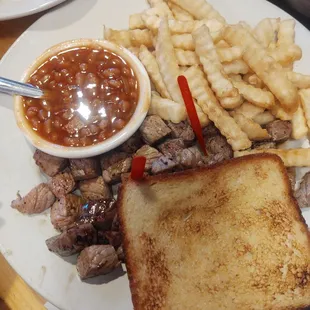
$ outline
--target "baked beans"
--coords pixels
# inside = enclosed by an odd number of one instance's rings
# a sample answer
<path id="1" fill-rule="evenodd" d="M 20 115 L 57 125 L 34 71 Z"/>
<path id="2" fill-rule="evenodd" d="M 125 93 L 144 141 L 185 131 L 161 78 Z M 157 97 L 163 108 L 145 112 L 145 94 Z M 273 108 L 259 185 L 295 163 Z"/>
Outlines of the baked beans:
<path id="1" fill-rule="evenodd" d="M 118 55 L 103 48 L 80 47 L 64 51 L 51 57 L 36 70 L 30 77 L 28 82 L 46 91 L 48 95 L 46 99 L 37 99 L 23 98 L 23 103 L 25 116 L 34 131 L 44 139 L 56 144 L 75 147 L 92 145 L 105 140 L 121 130 L 127 124 L 134 112 L 139 98 L 139 92 L 137 79 L 135 73 L 125 60 Z"/>

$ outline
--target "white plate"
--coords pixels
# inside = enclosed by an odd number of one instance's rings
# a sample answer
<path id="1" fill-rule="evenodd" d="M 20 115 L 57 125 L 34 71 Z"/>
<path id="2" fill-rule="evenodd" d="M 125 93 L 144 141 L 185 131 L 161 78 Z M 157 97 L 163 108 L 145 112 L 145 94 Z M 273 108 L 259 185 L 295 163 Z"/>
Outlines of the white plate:
<path id="1" fill-rule="evenodd" d="M 21 17 L 29 15 L 46 10 L 63 2 L 67 0 L 0 0 L 0 20 L 7 20 Z"/>
<path id="2" fill-rule="evenodd" d="M 109 309 L 127 310 L 132 308 L 127 276 L 119 271 L 107 276 L 92 279 L 87 283 L 83 283 L 78 279 L 75 267 L 71 262 L 75 259 L 64 260 L 49 252 L 46 247 L 44 240 L 56 234 L 50 223 L 48 214 L 33 216 L 25 216 L 10 208 L 10 203 L 19 189 L 23 195 L 43 179 L 32 159 L 33 150 L 24 138 L 15 124 L 11 98 L 1 95 L 0 100 L 0 211 L 0 248 L 10 263 L 23 278 L 37 291 L 48 300 L 60 308 L 68 310 L 101 309 Z M 5 56 L 0 64 L 0 76 L 4 76 L 14 79 L 19 79 L 29 64 L 46 49 L 52 45 L 65 40 L 84 37 L 95 38 L 102 38 L 103 24 L 116 28 L 127 28 L 128 15 L 141 11 L 146 8 L 146 0 L 116 0 L 112 1 L 94 0 L 75 0 L 44 16 L 24 33 Z M 245 20 L 254 25 L 264 17 L 276 17 L 289 18 L 287 14 L 263 0 L 213 0 L 211 2 L 227 19 L 231 23 Z M 310 33 L 301 25 L 297 23 L 297 31 L 296 42 L 302 47 L 304 56 L 302 61 L 296 66 L 297 71 L 310 74 Z M 304 214 L 310 224 L 310 212 Z"/>

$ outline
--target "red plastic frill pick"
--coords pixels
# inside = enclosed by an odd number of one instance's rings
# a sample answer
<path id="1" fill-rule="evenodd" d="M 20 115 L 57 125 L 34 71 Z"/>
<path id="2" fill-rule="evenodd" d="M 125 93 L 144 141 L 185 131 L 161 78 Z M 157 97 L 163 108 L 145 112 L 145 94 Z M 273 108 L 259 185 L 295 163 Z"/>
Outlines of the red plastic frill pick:
<path id="1" fill-rule="evenodd" d="M 136 156 L 138 157 L 134 157 L 132 161 L 131 173 L 131 177 L 132 179 L 137 181 L 142 179 L 143 178 L 146 162 L 146 157 L 142 156 Z"/>

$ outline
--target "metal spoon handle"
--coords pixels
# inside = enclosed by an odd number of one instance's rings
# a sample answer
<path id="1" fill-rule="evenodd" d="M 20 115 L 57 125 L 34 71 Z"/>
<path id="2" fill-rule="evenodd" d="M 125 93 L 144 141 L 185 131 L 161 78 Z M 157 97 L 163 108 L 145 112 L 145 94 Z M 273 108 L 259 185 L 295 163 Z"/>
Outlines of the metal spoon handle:
<path id="1" fill-rule="evenodd" d="M 22 83 L 12 80 L 1 77 L 0 78 L 0 92 L 12 95 L 18 95 L 30 97 L 35 98 L 39 98 L 43 96 L 43 92 L 39 89 L 32 85 L 24 83 Z"/>

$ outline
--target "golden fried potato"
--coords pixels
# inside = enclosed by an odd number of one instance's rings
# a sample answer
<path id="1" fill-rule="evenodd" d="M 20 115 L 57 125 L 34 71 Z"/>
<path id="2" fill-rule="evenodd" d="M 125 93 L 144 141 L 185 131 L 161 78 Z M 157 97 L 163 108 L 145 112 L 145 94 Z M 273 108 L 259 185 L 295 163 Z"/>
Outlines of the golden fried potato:
<path id="1" fill-rule="evenodd" d="M 158 31 L 158 35 L 156 45 L 156 57 L 160 72 L 164 82 L 172 100 L 180 104 L 184 105 L 183 99 L 177 82 L 177 79 L 180 73 L 173 45 L 172 46 L 171 36 L 170 32 L 167 18 L 163 17 L 161 20 Z"/>
<path id="2" fill-rule="evenodd" d="M 264 112 L 264 109 L 260 107 L 254 105 L 248 102 L 244 102 L 240 107 L 235 110 L 237 113 L 241 113 L 248 118 L 252 119 L 256 116 Z"/>
<path id="3" fill-rule="evenodd" d="M 171 121 L 174 123 L 178 123 L 186 119 L 187 118 L 187 114 L 185 106 L 168 99 L 161 98 L 156 92 L 152 91 L 151 103 L 150 108 L 148 112 L 149 115 L 157 115 L 163 119 L 167 121 Z"/>
<path id="4" fill-rule="evenodd" d="M 305 89 L 310 88 L 310 75 L 306 75 L 294 72 L 287 71 L 286 74 L 288 78 L 297 88 L 301 89 Z"/>
<path id="5" fill-rule="evenodd" d="M 217 53 L 221 62 L 233 62 L 231 61 L 242 59 L 243 51 L 240 47 L 235 46 L 233 47 L 221 48 L 217 48 Z"/>
<path id="6" fill-rule="evenodd" d="M 302 148 L 298 149 L 256 149 L 238 152 L 234 152 L 234 157 L 239 157 L 252 154 L 263 153 L 269 153 L 278 155 L 282 160 L 283 161 L 285 166 L 290 167 L 309 167 L 310 165 L 310 149 L 305 149 Z"/>
<path id="7" fill-rule="evenodd" d="M 175 49 L 175 52 L 178 64 L 180 65 L 178 66 L 189 66 L 196 65 L 200 64 L 199 59 L 196 53 L 192 51 L 190 51 L 179 49 Z"/>
<path id="8" fill-rule="evenodd" d="M 297 110 L 294 114 L 291 121 L 292 127 L 292 138 L 295 139 L 301 139 L 306 137 L 308 132 L 308 129 L 306 120 L 302 106 L 300 105 Z"/>
<path id="9" fill-rule="evenodd" d="M 160 95 L 165 98 L 170 99 L 171 99 L 171 97 L 162 78 L 159 68 L 158 64 L 155 57 L 153 55 L 143 44 L 140 48 L 139 57 L 140 60 L 145 67 L 153 84 L 154 84 L 155 88 Z"/>
<path id="10" fill-rule="evenodd" d="M 201 20 L 204 19 L 216 19 L 223 23 L 226 23 L 225 18 L 208 3 L 207 1 L 203 0 L 194 0 L 196 1 L 188 0 L 172 0 L 170 1 L 187 11 L 197 19 Z"/>
<path id="11" fill-rule="evenodd" d="M 280 102 L 281 106 L 288 112 L 293 113 L 297 110 L 299 103 L 297 88 L 290 82 L 280 66 L 272 57 L 268 56 L 267 52 L 258 42 L 253 36 L 253 35 L 244 28 L 239 25 L 234 26 L 227 26 L 224 32 L 224 39 L 230 44 L 234 46 L 240 46 L 244 51 L 243 59 L 266 85 L 274 95 Z"/>
<path id="12" fill-rule="evenodd" d="M 195 50 L 195 45 L 191 34 L 174 34 L 176 35 L 172 35 L 171 39 L 174 47 L 177 48 L 184 50 L 188 50 L 193 51 Z"/>
<path id="13" fill-rule="evenodd" d="M 188 12 L 177 5 L 171 2 L 168 2 L 168 5 L 173 14 L 175 19 L 182 21 L 194 20 L 194 17 Z"/>
<path id="14" fill-rule="evenodd" d="M 238 89 L 240 94 L 248 101 L 259 107 L 266 109 L 270 109 L 275 103 L 274 95 L 270 92 L 259 88 L 257 88 L 242 81 L 233 81 L 233 85 Z"/>
<path id="15" fill-rule="evenodd" d="M 105 27 L 104 36 L 105 39 L 125 47 L 139 47 L 144 44 L 147 48 L 153 47 L 153 36 L 151 32 L 147 29 L 142 30 L 138 29 L 130 30 L 116 30 L 109 28 Z"/>
<path id="16" fill-rule="evenodd" d="M 133 30 L 134 29 L 145 29 L 146 27 L 144 22 L 142 18 L 142 14 L 138 13 L 137 14 L 133 14 L 129 16 L 129 29 Z"/>
<path id="17" fill-rule="evenodd" d="M 250 118 L 248 118 L 244 115 L 242 113 L 234 112 L 230 112 L 230 115 L 234 118 L 236 122 L 242 130 L 243 131 L 247 134 L 248 138 L 253 141 L 260 141 L 265 140 L 270 138 L 270 137 L 267 130 L 262 128 L 260 125 L 255 122 Z"/>
<path id="18" fill-rule="evenodd" d="M 277 46 L 281 46 L 282 45 L 286 46 L 293 45 L 295 42 L 295 27 L 296 23 L 294 19 L 287 19 L 289 20 L 285 20 L 281 21 L 279 28 Z"/>
<path id="19" fill-rule="evenodd" d="M 269 50 L 269 55 L 280 64 L 284 66 L 290 65 L 291 64 L 296 61 L 301 59 L 302 57 L 302 52 L 301 48 L 297 45 L 295 44 L 291 44 L 293 45 L 284 46 L 282 45 L 272 50 Z"/>
<path id="20" fill-rule="evenodd" d="M 263 87 L 263 83 L 256 74 L 250 73 L 248 73 L 243 76 L 243 80 L 247 83 L 257 88 L 261 88 Z"/>
<path id="21" fill-rule="evenodd" d="M 267 124 L 275 120 L 275 118 L 269 111 L 265 111 L 253 117 L 253 120 L 257 123 L 262 126 Z"/>
<path id="22" fill-rule="evenodd" d="M 280 106 L 279 102 L 276 101 L 275 103 L 270 110 L 270 111 L 277 119 L 284 120 L 292 120 L 293 115 L 294 114 L 288 113 Z"/>
<path id="23" fill-rule="evenodd" d="M 223 67 L 224 71 L 227 75 L 234 74 L 247 74 L 250 70 L 249 66 L 246 63 L 246 62 L 241 59 L 238 59 L 231 62 L 227 62 L 223 63 Z"/>
<path id="24" fill-rule="evenodd" d="M 304 90 L 300 90 L 299 93 L 301 100 L 301 105 L 305 114 L 305 116 L 307 123 L 308 128 L 310 129 L 310 89 L 302 89 Z"/>
<path id="25" fill-rule="evenodd" d="M 187 79 L 193 96 L 197 101 L 198 105 L 201 107 L 202 111 L 206 113 L 211 121 L 213 121 L 215 125 L 226 138 L 229 144 L 232 146 L 233 150 L 237 150 L 246 149 L 251 146 L 251 142 L 248 138 L 246 134 L 242 131 L 233 118 L 221 107 L 213 93 L 204 77 L 202 70 L 197 66 L 192 66 L 183 74 Z"/>
<path id="26" fill-rule="evenodd" d="M 268 48 L 271 43 L 275 42 L 276 37 L 279 26 L 280 20 L 278 19 L 264 18 L 266 19 L 261 20 L 256 27 L 255 27 L 253 32 L 258 41 L 262 44 L 263 47 Z"/>

